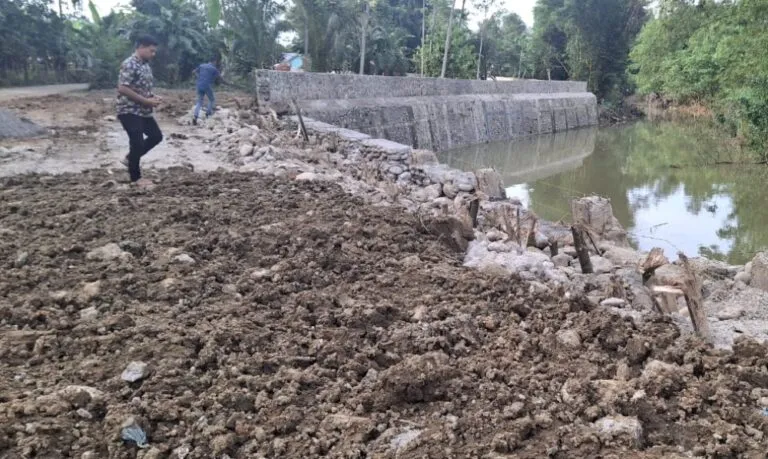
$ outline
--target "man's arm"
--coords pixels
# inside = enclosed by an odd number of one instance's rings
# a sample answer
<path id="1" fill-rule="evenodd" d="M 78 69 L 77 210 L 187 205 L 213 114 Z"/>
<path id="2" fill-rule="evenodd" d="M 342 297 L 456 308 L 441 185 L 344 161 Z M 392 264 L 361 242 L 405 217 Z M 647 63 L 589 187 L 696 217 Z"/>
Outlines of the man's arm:
<path id="1" fill-rule="evenodd" d="M 218 81 L 220 83 L 224 85 L 232 85 L 227 81 L 226 81 L 220 71 L 217 68 L 216 78 Z"/>
<path id="2" fill-rule="evenodd" d="M 157 99 L 151 98 L 147 98 L 140 95 L 128 86 L 122 84 L 118 86 L 118 93 L 125 96 L 133 101 L 146 106 L 150 106 L 155 107 L 161 102 Z"/>

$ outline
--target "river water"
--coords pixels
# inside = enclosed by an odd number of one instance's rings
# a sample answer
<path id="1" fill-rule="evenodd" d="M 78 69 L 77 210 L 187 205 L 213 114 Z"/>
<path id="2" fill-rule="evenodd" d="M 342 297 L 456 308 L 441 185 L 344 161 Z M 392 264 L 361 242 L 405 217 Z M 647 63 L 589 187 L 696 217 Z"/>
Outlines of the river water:
<path id="1" fill-rule="evenodd" d="M 633 244 L 642 251 L 661 246 L 669 257 L 676 258 L 676 252 L 680 250 L 690 256 L 702 255 L 735 263 L 745 263 L 758 251 L 768 248 L 768 166 L 711 165 L 716 162 L 734 162 L 744 157 L 739 148 L 727 145 L 715 133 L 701 126 L 667 122 L 661 123 L 642 121 L 623 126 L 599 129 L 585 129 L 523 139 L 511 142 L 477 145 L 440 153 L 440 160 L 459 169 L 472 170 L 483 167 L 493 167 L 502 175 L 509 196 L 516 197 L 542 218 L 554 221 L 570 219 L 570 198 L 588 195 L 600 195 L 611 199 L 615 215 L 628 230 Z"/>

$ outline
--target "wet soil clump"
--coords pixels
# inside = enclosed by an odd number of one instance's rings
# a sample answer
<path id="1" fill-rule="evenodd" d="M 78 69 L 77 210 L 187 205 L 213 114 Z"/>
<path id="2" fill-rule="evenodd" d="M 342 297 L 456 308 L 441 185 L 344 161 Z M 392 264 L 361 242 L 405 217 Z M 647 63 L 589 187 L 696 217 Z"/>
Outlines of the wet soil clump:
<path id="1" fill-rule="evenodd" d="M 105 171 L 56 176 L 15 176 L 0 181 L 0 458 L 241 458 L 580 457 L 764 457 L 768 431 L 768 348 L 740 339 L 732 352 L 714 350 L 681 333 L 668 319 L 649 320 L 640 325 L 576 298 L 513 277 L 461 267 L 461 257 L 433 236 L 418 218 L 394 208 L 372 208 L 328 182 L 299 182 L 241 173 L 197 174 L 178 168 L 153 174 L 160 185 L 150 192 L 119 189 Z M 148 448 L 120 439 L 125 425 L 139 426 L 147 436 Z"/>

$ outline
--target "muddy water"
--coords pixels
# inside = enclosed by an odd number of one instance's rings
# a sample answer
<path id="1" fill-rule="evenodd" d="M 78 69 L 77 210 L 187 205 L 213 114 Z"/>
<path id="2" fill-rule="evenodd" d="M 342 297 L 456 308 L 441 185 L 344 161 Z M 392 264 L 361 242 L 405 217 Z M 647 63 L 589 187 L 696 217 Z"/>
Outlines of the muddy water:
<path id="1" fill-rule="evenodd" d="M 530 138 L 510 143 L 481 145 L 442 153 L 441 161 L 468 170 L 483 167 L 494 167 L 501 173 L 508 188 L 508 194 L 519 198 L 542 217 L 551 220 L 569 220 L 569 198 L 594 194 L 611 198 L 616 216 L 630 232 L 634 244 L 645 251 L 658 246 L 674 257 L 679 249 L 689 255 L 704 255 L 737 263 L 749 261 L 755 252 L 768 247 L 768 168 L 761 166 L 710 165 L 717 162 L 740 161 L 745 155 L 738 148 L 726 145 L 716 134 L 701 126 L 666 123 L 639 122 L 629 125 L 598 130 L 582 130 Z"/>

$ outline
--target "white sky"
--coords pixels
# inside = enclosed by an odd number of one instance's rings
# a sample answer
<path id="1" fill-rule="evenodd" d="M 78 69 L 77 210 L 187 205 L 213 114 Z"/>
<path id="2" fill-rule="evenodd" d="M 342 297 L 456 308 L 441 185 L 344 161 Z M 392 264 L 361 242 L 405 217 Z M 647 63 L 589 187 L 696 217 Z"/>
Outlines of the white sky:
<path id="1" fill-rule="evenodd" d="M 489 14 L 502 9 L 511 12 L 517 13 L 530 28 L 533 24 L 533 9 L 537 0 L 497 0 L 495 7 L 489 11 Z M 473 29 L 477 27 L 477 25 L 482 19 L 483 13 L 474 8 L 470 8 L 470 24 Z M 457 7 L 460 7 L 460 2 L 457 0 Z M 467 3 L 471 3 L 471 0 L 468 0 Z"/>
<path id="2" fill-rule="evenodd" d="M 503 9 L 507 11 L 517 13 L 529 27 L 533 25 L 533 10 L 536 0 L 497 0 L 497 4 L 491 12 Z M 99 12 L 102 16 L 108 14 L 111 9 L 121 5 L 127 5 L 131 2 L 128 0 L 93 0 Z M 473 0 L 467 0 L 467 7 L 470 12 L 470 25 L 474 30 L 482 19 L 482 12 L 476 10 L 472 5 Z M 457 8 L 460 6 L 460 0 L 456 0 Z M 88 16 L 89 14 L 87 6 L 84 10 Z"/>

